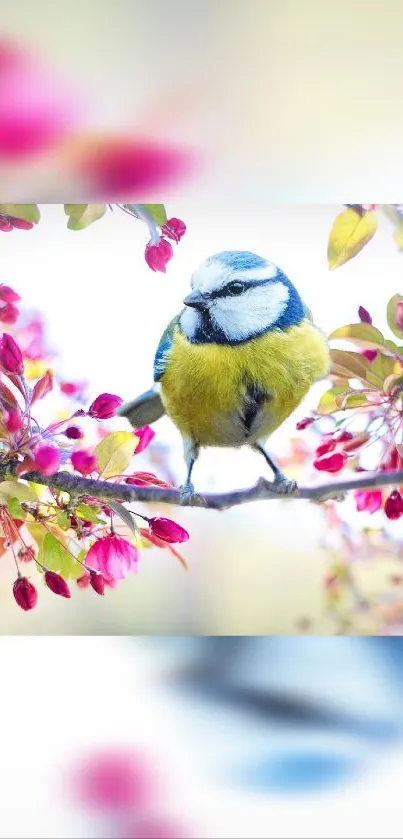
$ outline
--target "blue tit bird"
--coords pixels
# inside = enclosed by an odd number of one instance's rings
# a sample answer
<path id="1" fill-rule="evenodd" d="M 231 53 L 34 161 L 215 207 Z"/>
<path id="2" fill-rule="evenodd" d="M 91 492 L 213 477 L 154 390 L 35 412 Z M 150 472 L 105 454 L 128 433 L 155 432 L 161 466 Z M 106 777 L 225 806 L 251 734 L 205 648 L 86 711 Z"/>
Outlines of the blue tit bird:
<path id="1" fill-rule="evenodd" d="M 330 366 L 330 355 L 325 335 L 314 325 L 310 314 L 291 281 L 275 264 L 253 253 L 244 251 L 225 251 L 207 258 L 191 277 L 192 292 L 185 298 L 183 310 L 172 319 L 162 336 L 155 356 L 153 388 L 120 408 L 118 413 L 128 419 L 135 429 L 153 423 L 165 414 L 174 422 L 182 436 L 188 476 L 181 492 L 182 503 L 191 503 L 195 494 L 191 472 L 202 447 L 234 447 L 249 446 L 263 456 L 273 472 L 276 489 L 287 493 L 295 490 L 296 483 L 287 479 L 264 447 L 268 438 L 298 406 L 314 382 L 326 376 Z"/>

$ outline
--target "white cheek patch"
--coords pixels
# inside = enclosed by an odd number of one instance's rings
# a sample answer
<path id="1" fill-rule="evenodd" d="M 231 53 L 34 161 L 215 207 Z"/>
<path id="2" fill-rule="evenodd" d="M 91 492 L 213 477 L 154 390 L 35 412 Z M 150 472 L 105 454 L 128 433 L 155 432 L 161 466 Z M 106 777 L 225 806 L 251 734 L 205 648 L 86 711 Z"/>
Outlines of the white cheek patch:
<path id="1" fill-rule="evenodd" d="M 289 293 L 287 286 L 280 282 L 275 282 L 268 285 L 253 287 L 237 297 L 235 296 L 219 298 L 215 301 L 211 311 L 212 316 L 220 328 L 230 340 L 244 340 L 269 328 L 277 322 L 286 309 Z"/>
<path id="2" fill-rule="evenodd" d="M 200 324 L 201 318 L 199 312 L 192 308 L 186 307 L 183 313 L 180 318 L 180 324 L 181 328 L 185 334 L 189 339 L 193 338 Z"/>

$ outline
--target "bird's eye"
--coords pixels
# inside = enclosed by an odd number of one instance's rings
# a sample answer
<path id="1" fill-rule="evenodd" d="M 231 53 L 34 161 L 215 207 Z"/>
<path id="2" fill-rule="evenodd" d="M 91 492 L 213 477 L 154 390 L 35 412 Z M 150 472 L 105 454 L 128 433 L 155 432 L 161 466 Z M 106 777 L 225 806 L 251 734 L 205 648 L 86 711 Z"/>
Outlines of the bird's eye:
<path id="1" fill-rule="evenodd" d="M 230 283 L 229 283 L 226 290 L 228 294 L 233 295 L 238 295 L 242 293 L 245 289 L 245 283 L 238 281 L 234 281 Z"/>

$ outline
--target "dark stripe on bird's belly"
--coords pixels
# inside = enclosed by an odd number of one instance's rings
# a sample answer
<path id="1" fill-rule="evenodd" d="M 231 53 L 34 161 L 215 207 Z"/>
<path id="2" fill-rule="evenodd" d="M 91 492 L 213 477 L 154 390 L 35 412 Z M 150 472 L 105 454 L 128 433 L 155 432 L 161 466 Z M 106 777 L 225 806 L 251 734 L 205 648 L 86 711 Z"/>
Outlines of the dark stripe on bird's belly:
<path id="1" fill-rule="evenodd" d="M 240 417 L 243 426 L 245 430 L 245 438 L 248 438 L 256 429 L 258 419 L 267 403 L 271 397 L 269 393 L 255 383 L 246 383 L 246 392 Z"/>

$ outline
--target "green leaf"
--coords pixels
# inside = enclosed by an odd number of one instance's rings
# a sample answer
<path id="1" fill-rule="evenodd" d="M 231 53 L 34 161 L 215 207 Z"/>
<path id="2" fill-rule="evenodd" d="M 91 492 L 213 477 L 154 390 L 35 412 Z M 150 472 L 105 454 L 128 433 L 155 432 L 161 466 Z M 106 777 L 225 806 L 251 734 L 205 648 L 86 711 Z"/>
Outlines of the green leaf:
<path id="1" fill-rule="evenodd" d="M 131 432 L 117 431 L 110 434 L 99 443 L 95 448 L 94 453 L 97 458 L 98 466 L 101 474 L 104 478 L 109 478 L 121 474 L 126 470 L 130 463 L 138 440 Z"/>
<path id="2" fill-rule="evenodd" d="M 371 212 L 364 212 L 362 215 L 354 209 L 347 208 L 337 216 L 334 223 L 329 236 L 328 247 L 328 263 L 331 270 L 341 266 L 358 254 L 367 243 L 371 240 L 375 233 L 378 225 L 376 215 Z"/>
<path id="3" fill-rule="evenodd" d="M 38 502 L 38 497 L 30 486 L 15 480 L 6 481 L 0 482 L 0 503 L 5 503 L 8 499 L 13 498 L 20 500 L 18 501 L 34 502 Z"/>
<path id="4" fill-rule="evenodd" d="M 397 316 L 397 311 L 399 307 L 403 309 L 403 296 L 399 294 L 395 294 L 389 301 L 387 305 L 387 320 L 389 327 L 394 335 L 399 338 L 403 338 L 403 328 L 399 327 L 396 322 Z M 398 304 L 402 304 L 400 307 Z"/>
<path id="5" fill-rule="evenodd" d="M 28 522 L 25 526 L 28 531 L 34 540 L 39 549 L 40 548 L 44 540 L 47 533 L 46 529 L 41 523 L 37 522 Z"/>
<path id="6" fill-rule="evenodd" d="M 65 531 L 69 530 L 71 526 L 70 523 L 70 518 L 68 514 L 65 510 L 61 510 L 57 515 L 56 521 L 58 526 L 61 530 Z"/>
<path id="7" fill-rule="evenodd" d="M 17 498 L 13 497 L 8 500 L 7 505 L 10 514 L 14 519 L 25 520 L 27 515 L 21 506 L 20 502 Z"/>
<path id="8" fill-rule="evenodd" d="M 106 204 L 65 204 L 64 207 L 65 212 L 69 217 L 69 219 L 67 227 L 72 230 L 81 230 L 87 227 L 95 221 L 103 217 L 106 212 L 107 206 Z"/>
<path id="9" fill-rule="evenodd" d="M 39 222 L 40 218 L 40 213 L 37 204 L 0 204 L 0 214 L 6 215 L 21 219 L 35 224 Z"/>
<path id="10" fill-rule="evenodd" d="M 40 547 L 38 558 L 38 562 L 42 564 L 46 568 L 60 574 L 65 579 L 71 578 L 76 579 L 83 574 L 83 569 L 79 562 L 53 534 L 47 532 L 45 537 Z"/>
<path id="11" fill-rule="evenodd" d="M 167 215 L 164 204 L 139 204 L 138 207 L 147 211 L 151 216 L 156 225 L 160 227 L 166 223 L 167 219 Z M 135 207 L 135 205 L 127 204 L 126 206 L 137 218 L 138 216 Z"/>
<path id="12" fill-rule="evenodd" d="M 91 506 L 83 503 L 78 505 L 75 509 L 75 514 L 81 519 L 90 521 L 95 524 L 99 522 L 100 520 L 101 509 L 99 507 Z"/>
<path id="13" fill-rule="evenodd" d="M 381 350 L 384 344 L 384 338 L 381 332 L 370 324 L 364 323 L 357 323 L 343 326 L 338 328 L 329 335 L 328 340 L 342 339 L 365 348 Z"/>
<path id="14" fill-rule="evenodd" d="M 342 394 L 345 395 L 350 392 L 349 390 L 344 387 L 334 387 L 325 392 L 320 398 L 316 412 L 323 415 L 331 414 L 339 409 L 335 400 L 337 396 Z"/>
<path id="15" fill-rule="evenodd" d="M 125 508 L 124 505 L 119 502 L 115 501 L 109 502 L 108 500 L 108 505 L 125 523 L 132 532 L 137 536 L 139 535 L 139 530 L 135 523 L 133 516 L 130 511 Z"/>

